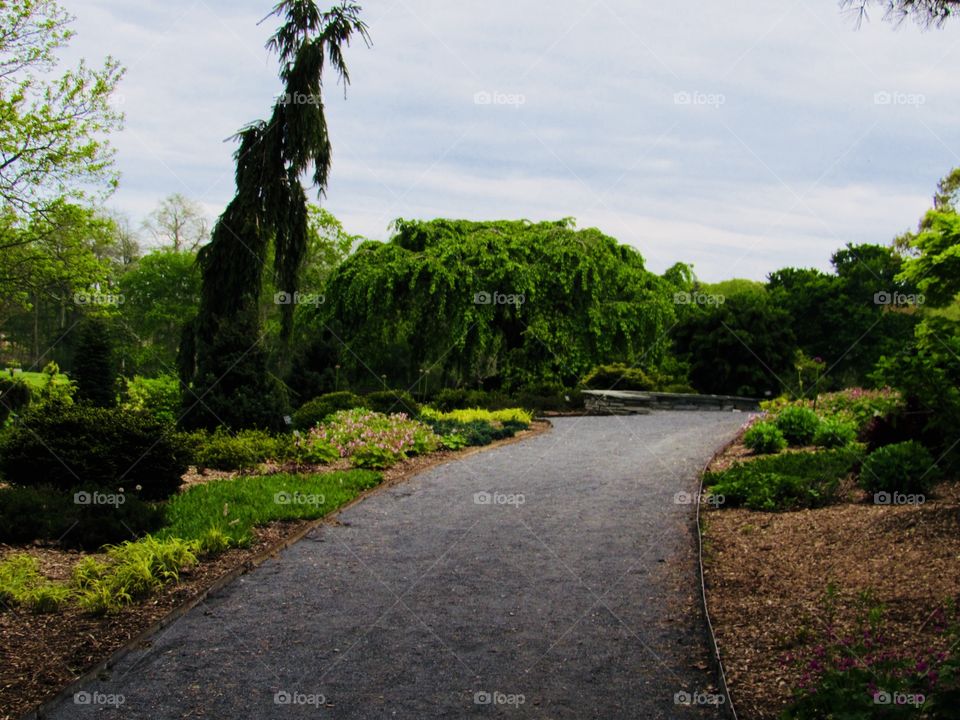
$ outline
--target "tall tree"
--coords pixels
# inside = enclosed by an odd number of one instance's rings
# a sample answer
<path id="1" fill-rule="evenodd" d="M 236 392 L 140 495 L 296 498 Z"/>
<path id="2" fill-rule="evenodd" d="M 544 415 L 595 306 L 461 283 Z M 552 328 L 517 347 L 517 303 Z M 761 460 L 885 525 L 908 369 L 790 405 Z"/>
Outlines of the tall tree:
<path id="1" fill-rule="evenodd" d="M 207 241 L 209 234 L 209 227 L 203 207 L 198 203 L 177 192 L 165 198 L 144 222 L 144 227 L 162 248 L 177 251 L 196 251 L 200 245 Z"/>
<path id="2" fill-rule="evenodd" d="M 90 68 L 84 61 L 62 73 L 57 72 L 57 52 L 68 43 L 73 34 L 70 25 L 73 18 L 53 0 L 12 0 L 0 3 L 0 201 L 20 215 L 26 215 L 45 208 L 52 201 L 64 196 L 79 197 L 90 194 L 91 187 L 109 192 L 116 184 L 117 176 L 113 166 L 113 152 L 103 134 L 121 126 L 122 117 L 108 101 L 124 71 L 116 61 L 108 57 L 100 69 Z M 0 250 L 24 240 L 0 237 Z"/>
<path id="3" fill-rule="evenodd" d="M 255 122 L 238 133 L 239 148 L 236 153 L 236 194 L 215 225 L 210 243 L 197 255 L 202 277 L 201 305 L 196 319 L 186 331 L 180 354 L 181 375 L 192 384 L 192 393 L 185 394 L 186 426 L 279 426 L 286 403 L 277 382 L 270 376 L 257 304 L 268 259 L 272 255 L 276 286 L 289 294 L 296 290 L 299 271 L 308 243 L 307 197 L 300 178 L 309 171 L 320 195 L 325 194 L 331 163 L 331 149 L 322 96 L 323 70 L 328 61 L 345 86 L 350 82 L 342 48 L 357 34 L 369 45 L 367 26 L 359 17 L 360 6 L 346 1 L 322 13 L 313 0 L 282 0 L 271 13 L 284 20 L 266 46 L 279 55 L 285 92 L 278 97 L 269 120 Z M 292 323 L 292 304 L 282 307 L 282 336 L 288 336 Z"/>

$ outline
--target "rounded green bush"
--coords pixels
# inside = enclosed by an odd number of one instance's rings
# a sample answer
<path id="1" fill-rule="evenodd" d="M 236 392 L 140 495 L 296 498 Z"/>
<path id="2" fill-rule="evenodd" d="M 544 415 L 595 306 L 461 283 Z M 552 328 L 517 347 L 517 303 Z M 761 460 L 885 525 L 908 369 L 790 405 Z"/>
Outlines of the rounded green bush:
<path id="1" fill-rule="evenodd" d="M 795 406 L 787 406 L 774 418 L 774 423 L 791 446 L 803 446 L 811 444 L 819 426 L 820 420 L 814 411 L 808 408 Z"/>
<path id="2" fill-rule="evenodd" d="M 743 438 L 743 444 L 756 454 L 772 454 L 780 451 L 787 447 L 787 442 L 780 430 L 772 422 L 760 422 L 748 429 Z"/>
<path id="3" fill-rule="evenodd" d="M 367 394 L 361 401 L 362 405 L 368 409 L 385 414 L 404 413 L 412 417 L 419 413 L 420 406 L 408 392 L 402 391 L 385 390 Z"/>
<path id="4" fill-rule="evenodd" d="M 859 480 L 862 487 L 873 492 L 925 493 L 940 477 L 940 471 L 929 451 L 920 442 L 908 441 L 881 447 L 871 453 L 863 462 Z"/>
<path id="5" fill-rule="evenodd" d="M 851 443 L 856 439 L 857 431 L 857 426 L 852 422 L 833 417 L 821 421 L 813 437 L 813 444 L 821 447 L 830 448 L 843 447 Z"/>
<path id="6" fill-rule="evenodd" d="M 163 500 L 178 490 L 189 462 L 189 451 L 180 434 L 173 432 L 169 425 L 143 413 L 55 402 L 31 408 L 0 436 L 0 472 L 9 484 L 23 486 L 48 485 L 63 491 L 79 488 L 117 490 L 121 487 L 145 500 Z"/>
<path id="7" fill-rule="evenodd" d="M 315 426 L 331 415 L 339 411 L 352 409 L 365 406 L 363 399 L 349 391 L 340 391 L 322 395 L 310 400 L 293 413 L 292 420 L 294 428 L 301 430 L 306 430 Z"/>

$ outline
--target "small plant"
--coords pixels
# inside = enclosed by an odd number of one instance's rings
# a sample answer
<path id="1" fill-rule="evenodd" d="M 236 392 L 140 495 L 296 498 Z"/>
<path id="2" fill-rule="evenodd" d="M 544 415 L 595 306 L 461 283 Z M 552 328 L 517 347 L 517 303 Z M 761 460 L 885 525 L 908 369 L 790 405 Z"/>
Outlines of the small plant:
<path id="1" fill-rule="evenodd" d="M 66 586 L 52 582 L 39 572 L 39 565 L 36 559 L 28 555 L 17 554 L 0 563 L 0 601 L 7 604 L 25 607 L 35 612 L 55 612 L 70 598 L 70 590 Z"/>
<path id="2" fill-rule="evenodd" d="M 830 448 L 842 447 L 856 441 L 857 429 L 854 423 L 837 417 L 829 417 L 821 421 L 813 438 L 813 444 L 821 447 Z"/>
<path id="3" fill-rule="evenodd" d="M 809 408 L 790 405 L 780 411 L 774 419 L 774 423 L 790 446 L 803 446 L 811 444 L 818 428 L 820 420 L 815 412 Z"/>
<path id="4" fill-rule="evenodd" d="M 871 492 L 888 492 L 925 493 L 941 476 L 940 470 L 928 450 L 922 444 L 912 441 L 883 446 L 875 450 L 864 460 L 860 474 L 860 485 Z"/>
<path id="5" fill-rule="evenodd" d="M 192 433 L 188 436 L 192 449 L 193 461 L 199 470 L 209 468 L 226 471 L 250 469 L 270 459 L 278 459 L 286 454 L 286 441 L 262 430 L 242 430 L 234 435 L 219 427 L 212 433 L 201 430 Z"/>
<path id="6" fill-rule="evenodd" d="M 433 451 L 439 446 L 440 439 L 429 427 L 400 413 L 389 416 L 360 409 L 340 411 L 323 424 L 310 431 L 311 442 L 334 446 L 342 457 L 348 458 L 354 467 L 381 469 L 391 466 L 408 455 L 418 455 Z"/>
<path id="7" fill-rule="evenodd" d="M 779 428 L 770 422 L 759 422 L 750 427 L 743 436 L 743 444 L 755 454 L 775 454 L 787 447 L 787 442 Z"/>
<path id="8" fill-rule="evenodd" d="M 196 542 L 177 538 L 159 539 L 148 536 L 135 542 L 126 542 L 109 548 L 107 564 L 97 566 L 89 563 L 74 573 L 78 602 L 85 611 L 97 614 L 115 611 L 139 598 L 147 596 L 169 582 L 179 580 L 180 571 L 196 564 L 199 547 Z"/>
<path id="9" fill-rule="evenodd" d="M 460 450 L 468 445 L 467 439 L 463 434 L 454 432 L 441 436 L 440 442 L 442 447 L 449 450 Z"/>

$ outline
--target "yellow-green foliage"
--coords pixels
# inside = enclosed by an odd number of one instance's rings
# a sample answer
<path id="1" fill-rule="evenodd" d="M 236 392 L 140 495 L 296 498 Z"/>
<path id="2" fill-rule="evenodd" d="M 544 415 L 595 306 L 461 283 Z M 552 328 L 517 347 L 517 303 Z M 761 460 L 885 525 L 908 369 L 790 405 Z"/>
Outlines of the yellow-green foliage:
<path id="1" fill-rule="evenodd" d="M 519 408 L 513 408 L 494 411 L 478 408 L 455 410 L 447 412 L 441 412 L 428 408 L 422 408 L 421 417 L 437 420 L 449 420 L 460 423 L 467 423 L 477 421 L 484 421 L 490 423 L 517 422 L 529 425 L 532 421 L 532 413 Z"/>
<path id="2" fill-rule="evenodd" d="M 39 572 L 39 566 L 36 559 L 28 555 L 15 555 L 0 563 L 0 600 L 6 603 L 22 606 L 37 612 L 54 612 L 70 597 L 70 590 L 64 585 L 49 580 Z"/>

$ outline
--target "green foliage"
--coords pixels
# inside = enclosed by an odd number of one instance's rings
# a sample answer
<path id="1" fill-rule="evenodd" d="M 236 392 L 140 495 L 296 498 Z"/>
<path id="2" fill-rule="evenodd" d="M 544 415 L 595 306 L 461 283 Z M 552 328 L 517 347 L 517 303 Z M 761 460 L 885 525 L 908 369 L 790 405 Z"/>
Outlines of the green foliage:
<path id="1" fill-rule="evenodd" d="M 668 354 L 664 333 L 676 314 L 669 296 L 671 285 L 646 270 L 638 252 L 593 229 L 575 230 L 569 220 L 535 223 L 524 221 L 478 222 L 440 219 L 427 222 L 398 220 L 390 243 L 364 242 L 331 276 L 326 289 L 327 302 L 315 311 L 314 328 L 330 327 L 351 353 L 342 352 L 338 361 L 353 388 L 370 374 L 357 360 L 359 356 L 394 387 L 413 387 L 421 378 L 421 368 L 432 368 L 426 382 L 443 387 L 474 387 L 511 392 L 548 381 L 571 387 L 596 364 L 644 359 L 650 367 L 659 367 Z"/>
<path id="2" fill-rule="evenodd" d="M 786 407 L 778 413 L 774 419 L 774 423 L 791 446 L 803 446 L 811 444 L 819 426 L 820 420 L 814 411 L 805 407 L 792 405 Z"/>
<path id="3" fill-rule="evenodd" d="M 338 411 L 352 409 L 364 406 L 364 401 L 358 396 L 348 391 L 341 391 L 322 395 L 310 400 L 293 413 L 292 418 L 294 428 L 301 430 L 307 430 L 313 427 Z"/>
<path id="4" fill-rule="evenodd" d="M 110 97 L 123 75 L 123 69 L 109 56 L 100 69 L 91 68 L 83 61 L 57 75 L 53 72 L 59 60 L 58 56 L 73 35 L 71 15 L 55 1 L 16 0 L 0 5 L 0 68 L 4 84 L 3 100 L 0 104 L 0 123 L 3 127 L 4 161 L 1 197 L 4 206 L 25 214 L 48 207 L 51 200 L 69 196 L 82 197 L 98 185 L 107 193 L 115 186 L 118 177 L 112 166 L 113 152 L 105 135 L 122 126 L 122 114 L 110 103 Z"/>
<path id="5" fill-rule="evenodd" d="M 249 470 L 266 461 L 282 459 L 288 454 L 288 442 L 282 437 L 278 437 L 264 431 L 254 430 L 243 430 L 236 433 L 230 433 L 221 427 L 210 433 L 200 430 L 188 435 L 193 464 L 200 470 L 209 468 L 223 471 L 242 470 Z"/>
<path id="6" fill-rule="evenodd" d="M 177 490 L 187 466 L 187 449 L 169 426 L 145 415 L 117 409 L 107 409 L 76 405 L 46 405 L 31 409 L 0 437 L 0 471 L 9 483 L 24 486 L 47 484 L 62 490 L 77 488 L 118 490 L 122 487 L 145 500 L 163 499 Z"/>
<path id="7" fill-rule="evenodd" d="M 24 554 L 15 554 L 0 562 L 0 602 L 9 605 L 25 607 L 35 612 L 55 612 L 68 600 L 70 593 L 68 588 L 50 581 L 39 572 L 39 564 L 35 558 Z"/>
<path id="8" fill-rule="evenodd" d="M 493 411 L 480 408 L 453 410 L 446 412 L 439 412 L 425 407 L 421 413 L 421 419 L 428 420 L 447 420 L 464 424 L 476 421 L 481 421 L 489 423 L 499 423 L 514 422 L 526 428 L 532 421 L 532 413 L 519 408 L 512 408 Z"/>
<path id="9" fill-rule="evenodd" d="M 777 304 L 759 295 L 744 294 L 729 298 L 722 304 L 702 306 L 688 306 L 691 310 L 674 329 L 674 340 L 678 357 L 689 363 L 691 384 L 700 392 L 758 397 L 779 394 L 781 378 L 786 377 L 792 368 L 795 342 L 787 313 Z"/>
<path id="10" fill-rule="evenodd" d="M 777 426 L 771 422 L 760 422 L 751 426 L 743 436 L 743 444 L 755 454 L 775 454 L 787 447 L 787 441 Z"/>
<path id="11" fill-rule="evenodd" d="M 940 478 L 941 472 L 928 450 L 919 443 L 912 441 L 883 446 L 871 452 L 863 462 L 860 474 L 860 484 L 866 489 L 873 492 L 925 493 Z"/>
<path id="12" fill-rule="evenodd" d="M 813 444 L 821 447 L 830 448 L 842 447 L 854 442 L 857 437 L 857 427 L 853 422 L 844 420 L 838 417 L 829 417 L 820 421 L 813 438 Z"/>
<path id="13" fill-rule="evenodd" d="M 788 452 L 743 463 L 738 463 L 727 470 L 705 474 L 704 485 L 715 495 L 724 495 L 724 507 L 744 506 L 752 510 L 777 511 L 822 505 L 832 498 L 841 479 L 849 474 L 858 461 L 858 448 L 847 448 L 817 452 Z"/>
<path id="14" fill-rule="evenodd" d="M 418 415 L 421 407 L 408 392 L 402 391 L 385 390 L 366 394 L 359 405 L 374 411 L 386 414 L 402 412 L 412 416 Z"/>
<path id="15" fill-rule="evenodd" d="M 820 395 L 817 399 L 817 412 L 824 416 L 835 416 L 852 421 L 858 430 L 864 428 L 872 418 L 886 416 L 904 406 L 900 393 L 889 388 L 870 390 L 854 387 L 842 391 Z"/>
<path id="16" fill-rule="evenodd" d="M 897 389 L 902 396 L 908 412 L 925 420 L 921 432 L 923 444 L 932 449 L 938 456 L 945 455 L 944 461 L 949 465 L 956 464 L 958 454 L 955 446 L 956 430 L 960 425 L 960 324 L 943 318 L 929 317 L 917 327 L 915 339 L 897 354 L 885 357 L 878 363 L 876 379 Z"/>
<path id="17" fill-rule="evenodd" d="M 457 432 L 454 432 L 441 436 L 440 443 L 444 449 L 456 451 L 468 446 L 468 439 L 462 434 Z"/>
<path id="18" fill-rule="evenodd" d="M 55 542 L 63 547 L 96 551 L 103 545 L 130 539 L 136 535 L 156 530 L 164 523 L 163 507 L 145 502 L 136 496 L 124 494 L 118 504 L 79 503 L 75 494 L 45 486 L 29 487 L 0 487 L 0 542 L 11 544 L 26 544 L 36 541 Z M 99 498 L 120 498 L 120 493 L 97 490 Z"/>
<path id="19" fill-rule="evenodd" d="M 622 363 L 595 366 L 584 378 L 581 383 L 585 388 L 603 390 L 615 389 L 620 390 L 630 390 L 641 391 L 657 389 L 655 381 L 641 368 L 630 367 Z"/>
<path id="20" fill-rule="evenodd" d="M 912 335 L 917 318 L 913 308 L 904 305 L 877 303 L 878 298 L 910 295 L 916 292 L 913 286 L 898 279 L 903 260 L 891 248 L 877 245 L 848 245 L 832 255 L 834 274 L 811 269 L 784 268 L 771 274 L 768 284 L 769 296 L 773 303 L 787 312 L 783 320 L 795 336 L 797 345 L 809 356 L 822 359 L 828 371 L 815 387 L 789 388 L 794 395 L 811 394 L 820 390 L 863 384 L 881 355 L 895 353 Z M 789 384 L 794 382 L 791 375 L 781 375 Z"/>
<path id="21" fill-rule="evenodd" d="M 116 370 L 113 354 L 113 344 L 108 326 L 103 320 L 91 317 L 85 320 L 79 330 L 79 339 L 73 363 L 72 377 L 77 386 L 76 400 L 108 409 L 116 405 Z"/>
<path id="22" fill-rule="evenodd" d="M 440 439 L 428 426 L 399 413 L 390 416 L 361 409 L 340 411 L 310 431 L 309 442 L 336 448 L 340 456 L 349 458 L 353 467 L 374 468 L 378 469 L 389 467 L 407 456 L 423 454 L 435 450 L 439 445 Z"/>
<path id="23" fill-rule="evenodd" d="M 179 581 L 180 570 L 197 564 L 198 543 L 177 538 L 159 539 L 148 536 L 135 542 L 126 542 L 109 548 L 107 564 L 101 565 L 89 561 L 78 566 L 74 576 L 74 582 L 77 587 L 77 600 L 81 608 L 90 613 L 99 614 L 118 610 L 136 600 L 149 595 L 161 588 L 166 583 Z"/>
<path id="24" fill-rule="evenodd" d="M 160 422 L 174 424 L 178 417 L 181 404 L 180 382 L 174 375 L 164 374 L 154 378 L 148 378 L 136 376 L 126 382 L 126 399 L 122 406 L 128 409 L 147 413 Z"/>
<path id="25" fill-rule="evenodd" d="M 128 370 L 135 369 L 139 372 L 154 374 L 164 372 L 175 365 L 180 337 L 185 323 L 197 313 L 200 289 L 200 277 L 194 253 L 169 250 L 156 250 L 144 256 L 118 279 L 120 290 L 125 300 L 120 309 L 126 335 L 121 349 L 129 359 Z"/>
<path id="26" fill-rule="evenodd" d="M 505 395 L 479 390 L 471 390 L 460 388 L 444 388 L 431 400 L 431 405 L 441 411 L 448 411 L 456 409 L 464 409 L 472 407 L 498 408 L 509 404 L 509 400 Z"/>
<path id="27" fill-rule="evenodd" d="M 275 521 L 320 518 L 353 499 L 360 493 L 379 484 L 381 475 L 368 471 L 350 471 L 307 475 L 274 474 L 267 476 L 243 476 L 227 480 L 219 480 L 193 486 L 170 500 L 167 514 L 169 526 L 160 533 L 160 537 L 176 537 L 199 541 L 209 546 L 226 538 L 231 546 L 249 544 L 254 528 Z"/>
<path id="28" fill-rule="evenodd" d="M 21 379 L 10 379 L 6 377 L 0 377 L 0 428 L 5 423 L 11 413 L 18 413 L 25 409 L 30 403 L 32 398 L 32 392 L 30 386 Z"/>
<path id="29" fill-rule="evenodd" d="M 342 49 L 355 37 L 370 41 L 357 4 L 342 3 L 322 13 L 313 1 L 284 0 L 273 9 L 283 22 L 267 44 L 279 56 L 284 93 L 275 100 L 270 118 L 249 124 L 237 134 L 236 194 L 215 225 L 210 243 L 199 250 L 198 261 L 202 276 L 201 300 L 197 318 L 184 332 L 179 363 L 185 381 L 213 412 L 195 409 L 184 426 L 213 428 L 221 422 L 235 428 L 280 428 L 287 400 L 280 384 L 268 373 L 269 363 L 261 346 L 260 302 L 268 266 L 272 271 L 277 292 L 294 294 L 309 241 L 309 219 L 306 194 L 299 178 L 308 171 L 321 194 L 326 191 L 332 151 L 325 115 L 322 78 L 326 60 L 345 85 L 350 81 Z M 281 339 L 289 339 L 292 329 L 294 304 L 285 303 L 280 307 Z"/>
<path id="30" fill-rule="evenodd" d="M 911 245 L 917 256 L 905 260 L 900 278 L 916 287 L 933 306 L 944 306 L 950 304 L 960 292 L 960 216 L 955 209 L 929 211 L 921 223 L 921 232 L 913 237 Z"/>

